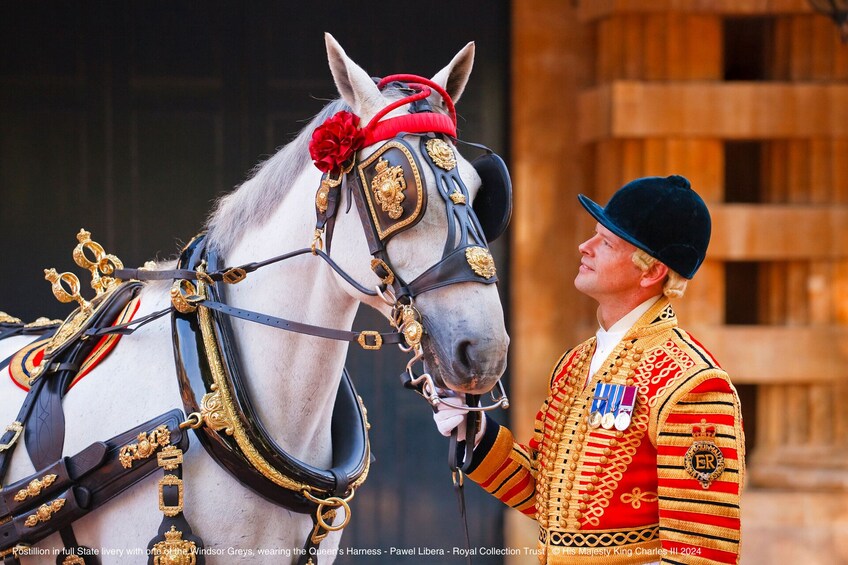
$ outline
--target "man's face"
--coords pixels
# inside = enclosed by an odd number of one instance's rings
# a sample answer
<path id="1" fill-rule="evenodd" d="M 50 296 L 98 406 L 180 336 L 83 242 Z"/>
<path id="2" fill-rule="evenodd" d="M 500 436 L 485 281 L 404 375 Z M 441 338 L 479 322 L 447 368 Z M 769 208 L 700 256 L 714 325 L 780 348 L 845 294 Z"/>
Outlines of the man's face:
<path id="1" fill-rule="evenodd" d="M 632 256 L 637 248 L 598 223 L 594 235 L 577 247 L 581 254 L 581 263 L 574 284 L 579 291 L 601 303 L 606 301 L 620 299 L 629 295 L 639 289 L 642 272 L 632 261 Z"/>

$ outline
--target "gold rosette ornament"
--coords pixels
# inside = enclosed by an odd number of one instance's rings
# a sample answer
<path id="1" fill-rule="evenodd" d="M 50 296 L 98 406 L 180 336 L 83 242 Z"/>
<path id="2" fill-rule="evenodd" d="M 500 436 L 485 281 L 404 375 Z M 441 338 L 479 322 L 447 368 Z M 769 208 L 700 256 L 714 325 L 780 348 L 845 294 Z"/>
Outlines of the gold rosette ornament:
<path id="1" fill-rule="evenodd" d="M 478 246 L 467 247 L 465 254 L 467 262 L 474 272 L 478 275 L 485 278 L 492 278 L 496 273 L 496 269 L 493 258 L 489 250 Z"/>

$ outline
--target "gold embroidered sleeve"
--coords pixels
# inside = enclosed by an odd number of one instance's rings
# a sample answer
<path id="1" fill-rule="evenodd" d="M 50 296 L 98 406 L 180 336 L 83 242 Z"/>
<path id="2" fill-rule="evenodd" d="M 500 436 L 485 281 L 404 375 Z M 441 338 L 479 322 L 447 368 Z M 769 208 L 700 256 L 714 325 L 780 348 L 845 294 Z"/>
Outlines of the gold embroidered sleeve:
<path id="1" fill-rule="evenodd" d="M 658 405 L 655 425 L 657 456 L 660 534 L 664 552 L 663 563 L 676 564 L 738 563 L 740 538 L 740 498 L 745 466 L 744 440 L 738 396 L 726 374 L 719 370 L 709 369 L 687 379 Z"/>

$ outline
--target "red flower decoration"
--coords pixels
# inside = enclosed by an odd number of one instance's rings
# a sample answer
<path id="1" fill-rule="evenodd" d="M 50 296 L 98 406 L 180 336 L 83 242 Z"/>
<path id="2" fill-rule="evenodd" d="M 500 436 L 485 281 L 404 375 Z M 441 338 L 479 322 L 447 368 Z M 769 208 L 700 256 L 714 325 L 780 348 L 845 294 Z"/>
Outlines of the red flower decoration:
<path id="1" fill-rule="evenodd" d="M 347 111 L 340 111 L 328 119 L 313 132 L 309 147 L 310 155 L 318 169 L 326 173 L 341 171 L 344 165 L 362 146 L 366 137 L 358 127 L 359 117 Z"/>

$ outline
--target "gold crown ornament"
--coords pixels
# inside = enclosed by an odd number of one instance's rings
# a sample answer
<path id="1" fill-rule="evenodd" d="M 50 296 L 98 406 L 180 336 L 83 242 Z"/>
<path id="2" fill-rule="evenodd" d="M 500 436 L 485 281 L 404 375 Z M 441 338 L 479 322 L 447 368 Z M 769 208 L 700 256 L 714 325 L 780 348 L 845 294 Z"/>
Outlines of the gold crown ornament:
<path id="1" fill-rule="evenodd" d="M 46 348 L 45 353 L 48 357 L 79 332 L 90 317 L 100 299 L 119 286 L 122 281 L 114 276 L 115 270 L 124 268 L 122 261 L 114 255 L 106 253 L 102 245 L 92 240 L 90 232 L 82 228 L 77 235 L 78 244 L 74 249 L 72 255 L 76 265 L 91 271 L 91 286 L 95 291 L 95 296 L 90 302 L 82 297 L 80 280 L 75 274 L 68 272 L 59 273 L 55 268 L 44 269 L 45 279 L 51 283 L 53 295 L 62 303 L 78 302 L 79 307 L 63 323 Z M 38 376 L 39 371 L 31 378 Z"/>

